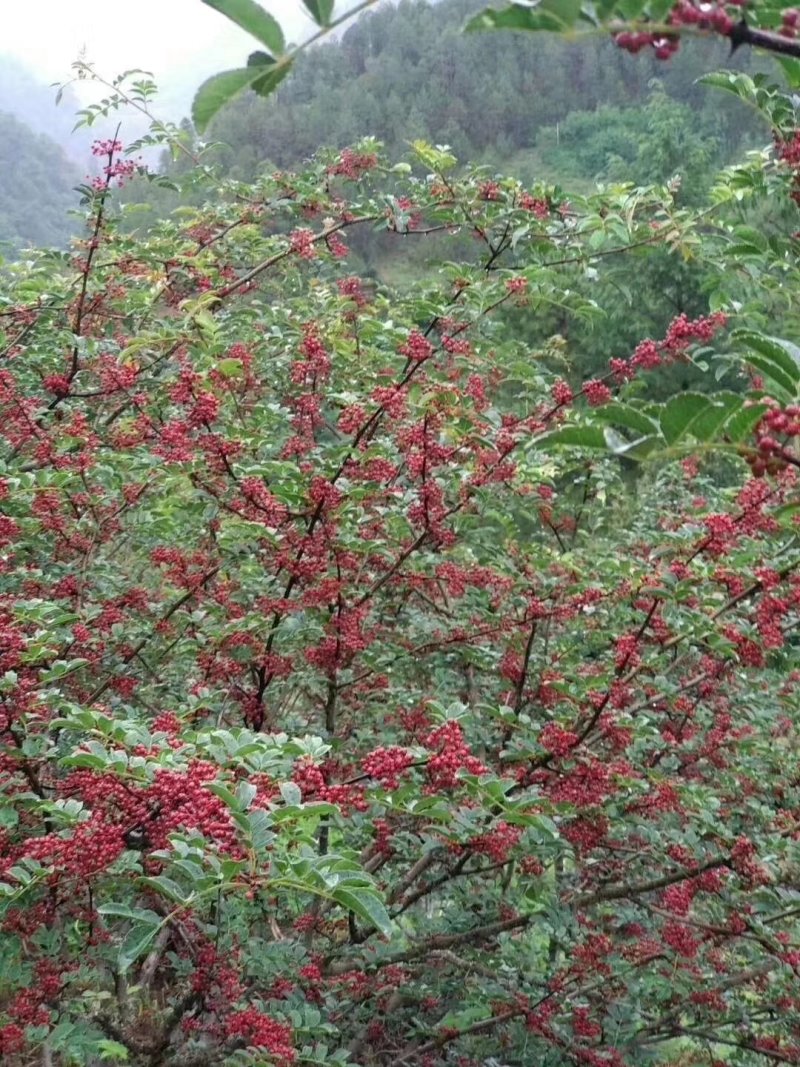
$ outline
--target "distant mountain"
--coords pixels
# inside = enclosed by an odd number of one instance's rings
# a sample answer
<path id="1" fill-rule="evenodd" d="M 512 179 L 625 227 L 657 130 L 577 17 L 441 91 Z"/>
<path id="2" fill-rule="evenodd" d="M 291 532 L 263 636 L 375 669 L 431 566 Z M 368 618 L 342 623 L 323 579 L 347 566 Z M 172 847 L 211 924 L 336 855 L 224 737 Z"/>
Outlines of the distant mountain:
<path id="1" fill-rule="evenodd" d="M 67 212 L 77 202 L 72 190 L 83 176 L 54 139 L 34 132 L 29 126 L 5 111 L 0 111 L 0 253 L 7 257 L 26 245 L 65 247 L 76 225 Z"/>
<path id="2" fill-rule="evenodd" d="M 94 136 L 82 131 L 72 132 L 76 119 L 76 112 L 80 107 L 79 100 L 71 88 L 65 88 L 60 104 L 56 105 L 56 88 L 42 83 L 15 57 L 0 53 L 0 110 L 12 115 L 37 133 L 45 134 L 59 145 L 62 149 L 75 163 L 85 166 L 90 143 Z"/>

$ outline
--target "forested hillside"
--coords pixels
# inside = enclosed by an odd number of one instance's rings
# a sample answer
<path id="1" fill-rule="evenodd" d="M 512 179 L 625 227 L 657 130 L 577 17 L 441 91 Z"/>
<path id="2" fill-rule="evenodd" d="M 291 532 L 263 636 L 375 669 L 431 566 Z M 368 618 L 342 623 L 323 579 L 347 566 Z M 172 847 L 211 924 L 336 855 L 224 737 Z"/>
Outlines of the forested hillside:
<path id="1" fill-rule="evenodd" d="M 78 100 L 70 86 L 64 88 L 59 107 L 55 103 L 55 89 L 37 79 L 24 65 L 12 56 L 4 54 L 0 56 L 0 255 L 7 258 L 26 246 L 65 246 L 75 229 L 67 213 L 75 204 L 74 186 L 83 178 L 90 157 L 91 132 L 86 130 L 73 131 Z"/>
<path id="2" fill-rule="evenodd" d="M 465 19 L 481 5 L 475 0 L 446 0 L 433 6 L 424 0 L 403 0 L 396 6 L 387 4 L 357 20 L 343 35 L 301 56 L 293 74 L 269 101 L 247 93 L 217 119 L 208 138 L 219 143 L 212 157 L 232 177 L 251 179 L 261 166 L 290 167 L 311 156 L 321 144 L 340 148 L 370 133 L 397 156 L 416 138 L 450 145 L 459 158 L 502 165 L 524 180 L 546 179 L 586 190 L 595 180 L 664 181 L 679 170 L 683 177 L 682 199 L 701 197 L 715 168 L 764 137 L 758 119 L 695 83 L 699 74 L 727 58 L 719 42 L 697 41 L 667 65 L 642 55 L 633 62 L 604 37 L 574 45 L 554 36 L 462 34 Z M 3 159 L 23 162 L 0 175 L 0 242 L 13 249 L 29 243 L 62 245 L 71 231 L 65 211 L 80 173 L 64 154 L 82 155 L 87 133 L 69 139 L 76 102 L 69 89 L 59 109 L 52 106 L 52 90 L 40 85 L 18 63 L 8 60 L 0 68 L 0 110 L 18 116 L 2 118 Z M 140 225 L 175 203 L 150 188 L 127 195 L 153 203 L 155 213 L 137 218 Z M 378 250 L 377 273 L 401 279 L 407 254 L 387 260 Z M 734 65 L 753 65 L 752 56 L 735 56 Z M 653 144 L 653 119 L 660 135 Z"/>
<path id="3" fill-rule="evenodd" d="M 75 204 L 74 188 L 81 176 L 77 166 L 70 161 L 56 142 L 44 135 L 35 133 L 26 125 L 6 112 L 0 110 L 0 254 L 7 254 L 27 245 L 48 246 L 65 246 L 75 228 L 68 212 Z"/>
<path id="4" fill-rule="evenodd" d="M 209 136 L 230 145 L 224 161 L 233 172 L 246 178 L 264 160 L 284 168 L 312 155 L 321 143 L 339 148 L 370 133 L 380 138 L 391 153 L 400 153 L 413 138 L 449 144 L 461 159 L 504 161 L 524 150 L 527 165 L 563 164 L 563 157 L 553 151 L 555 135 L 543 132 L 577 112 L 592 112 L 601 107 L 630 109 L 646 103 L 657 77 L 668 96 L 691 107 L 685 122 L 717 148 L 718 158 L 728 158 L 758 127 L 757 120 L 743 121 L 742 112 L 695 83 L 700 74 L 716 65 L 729 64 L 725 46 L 715 41 L 694 41 L 668 65 L 641 55 L 633 61 L 604 36 L 574 45 L 554 36 L 462 34 L 463 22 L 482 5 L 478 0 L 446 0 L 432 7 L 426 0 L 402 0 L 361 17 L 339 40 L 320 45 L 298 59 L 295 71 L 269 100 L 247 93 L 220 115 Z M 619 122 L 612 113 L 601 113 L 594 144 L 609 125 L 608 155 L 620 154 Z M 589 178 L 604 172 L 607 160 L 601 148 L 592 158 L 580 158 L 579 172 Z M 623 156 L 637 144 L 636 129 L 628 128 Z M 734 67 L 753 62 L 744 54 L 733 58 Z"/>
<path id="5" fill-rule="evenodd" d="M 89 155 L 92 138 L 91 130 L 75 129 L 75 114 L 81 104 L 73 88 L 69 85 L 63 86 L 57 106 L 55 88 L 39 78 L 13 55 L 0 52 L 0 110 L 11 114 L 37 134 L 44 134 L 56 143 L 77 165 Z"/>

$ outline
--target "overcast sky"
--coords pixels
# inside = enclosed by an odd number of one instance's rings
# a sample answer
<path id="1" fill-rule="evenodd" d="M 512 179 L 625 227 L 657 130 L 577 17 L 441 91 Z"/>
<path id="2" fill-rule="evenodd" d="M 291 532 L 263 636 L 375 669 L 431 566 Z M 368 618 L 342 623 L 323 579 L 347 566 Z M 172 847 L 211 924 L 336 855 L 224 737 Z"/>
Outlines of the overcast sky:
<path id="1" fill-rule="evenodd" d="M 192 84 L 195 88 L 206 75 L 242 64 L 257 44 L 224 17 L 198 0 L 26 0 L 8 5 L 0 0 L 3 9 L 0 30 L 0 53 L 10 53 L 31 69 L 43 82 L 65 81 L 70 75 L 70 66 L 84 47 L 86 57 L 108 78 L 132 67 L 150 70 L 164 93 L 164 100 L 184 102 Z M 301 0 L 261 0 L 263 6 L 279 19 L 289 40 L 299 41 L 313 33 L 313 23 L 306 17 Z M 337 13 L 352 8 L 357 0 L 338 0 Z M 88 87 L 76 85 L 84 103 L 90 99 Z"/>

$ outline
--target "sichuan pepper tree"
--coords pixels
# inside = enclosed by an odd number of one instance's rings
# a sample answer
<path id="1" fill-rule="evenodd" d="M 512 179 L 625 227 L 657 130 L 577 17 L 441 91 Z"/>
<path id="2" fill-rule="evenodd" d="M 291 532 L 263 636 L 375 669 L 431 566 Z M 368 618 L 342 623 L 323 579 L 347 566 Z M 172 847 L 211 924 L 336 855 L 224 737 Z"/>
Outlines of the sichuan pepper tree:
<path id="1" fill-rule="evenodd" d="M 800 595 L 796 528 L 800 372 L 792 344 L 763 335 L 748 308 L 792 275 L 791 239 L 754 251 L 725 212 L 743 192 L 790 195 L 793 175 L 779 158 L 724 175 L 708 212 L 678 208 L 671 190 L 619 188 L 568 203 L 557 191 L 457 166 L 447 151 L 419 143 L 411 160 L 389 168 L 371 142 L 250 185 L 211 182 L 206 207 L 182 209 L 143 236 L 124 227 L 112 191 L 134 169 L 115 140 L 97 145 L 103 174 L 84 190 L 88 234 L 68 258 L 44 253 L 8 269 L 3 300 L 0 735 L 1 1049 L 4 1063 L 163 1065 L 482 1062 L 603 1065 L 681 1062 L 796 1062 L 800 1058 L 796 625 Z M 506 310 L 561 305 L 568 316 L 603 314 L 571 287 L 587 270 L 663 247 L 720 263 L 718 307 L 693 321 L 682 316 L 586 382 L 572 380 L 564 338 L 532 351 Z M 431 246 L 441 279 L 400 294 L 366 284 L 348 261 L 348 234 L 377 228 Z M 646 402 L 651 368 L 715 353 L 737 373 L 726 392 Z M 628 461 L 657 455 L 631 488 Z"/>

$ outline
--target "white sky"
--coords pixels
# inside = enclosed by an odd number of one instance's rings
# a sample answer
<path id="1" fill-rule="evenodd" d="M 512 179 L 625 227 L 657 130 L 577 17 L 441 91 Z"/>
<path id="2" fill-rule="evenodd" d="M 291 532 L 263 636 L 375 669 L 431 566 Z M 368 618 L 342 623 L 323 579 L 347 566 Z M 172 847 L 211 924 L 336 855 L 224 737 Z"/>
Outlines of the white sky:
<path id="1" fill-rule="evenodd" d="M 25 0 L 21 3 L 0 0 L 0 53 L 12 54 L 44 82 L 66 81 L 71 75 L 70 66 L 82 49 L 101 75 L 111 78 L 129 68 L 150 70 L 163 93 L 162 100 L 186 105 L 192 92 L 208 74 L 244 64 L 249 53 L 260 45 L 223 16 L 198 0 Z M 314 26 L 305 13 L 301 0 L 261 0 L 262 5 L 279 19 L 289 41 L 299 41 L 312 34 Z M 82 83 L 75 86 L 84 103 L 95 97 Z M 338 0 L 336 11 L 343 12 L 354 6 L 356 0 Z"/>

